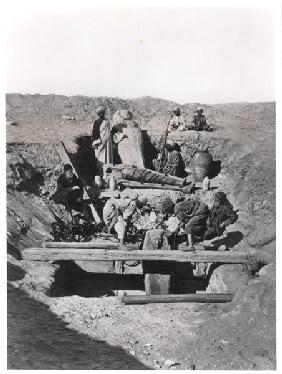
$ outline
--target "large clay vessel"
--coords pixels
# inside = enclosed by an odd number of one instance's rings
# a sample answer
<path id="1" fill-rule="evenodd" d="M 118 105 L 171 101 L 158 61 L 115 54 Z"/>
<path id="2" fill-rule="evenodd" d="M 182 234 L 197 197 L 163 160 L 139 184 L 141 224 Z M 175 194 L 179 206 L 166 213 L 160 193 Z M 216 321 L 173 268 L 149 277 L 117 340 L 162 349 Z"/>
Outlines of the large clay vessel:
<path id="1" fill-rule="evenodd" d="M 190 168 L 191 166 L 193 176 L 196 182 L 202 182 L 203 180 L 206 176 L 210 176 L 212 169 L 213 161 L 212 157 L 209 153 L 208 151 L 196 151 L 196 152 L 193 156 L 190 162 Z"/>

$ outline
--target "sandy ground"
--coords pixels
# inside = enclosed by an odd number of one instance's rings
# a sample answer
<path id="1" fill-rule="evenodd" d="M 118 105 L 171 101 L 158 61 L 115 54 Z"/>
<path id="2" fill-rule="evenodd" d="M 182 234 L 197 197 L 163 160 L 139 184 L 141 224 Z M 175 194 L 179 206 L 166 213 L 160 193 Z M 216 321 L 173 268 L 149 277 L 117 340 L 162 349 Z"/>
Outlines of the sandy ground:
<path id="1" fill-rule="evenodd" d="M 43 291 L 46 284 L 44 277 L 38 280 L 39 276 L 45 273 L 45 280 L 52 275 L 51 264 L 46 264 L 40 269 L 34 264 L 13 260 L 9 270 L 8 301 L 8 368 L 20 369 L 123 369 L 168 368 L 168 359 L 176 363 L 170 368 L 181 369 L 275 369 L 275 326 L 269 326 L 269 320 L 275 317 L 275 310 L 269 314 L 268 304 L 259 302 L 262 287 L 269 295 L 271 282 L 266 290 L 263 276 L 249 281 L 249 287 L 256 287 L 257 301 L 252 299 L 233 304 L 169 304 L 123 305 L 118 297 L 47 297 Z M 253 308 L 253 318 L 246 312 L 246 302 L 248 307 Z M 264 311 L 260 314 L 256 313 L 258 307 Z"/>

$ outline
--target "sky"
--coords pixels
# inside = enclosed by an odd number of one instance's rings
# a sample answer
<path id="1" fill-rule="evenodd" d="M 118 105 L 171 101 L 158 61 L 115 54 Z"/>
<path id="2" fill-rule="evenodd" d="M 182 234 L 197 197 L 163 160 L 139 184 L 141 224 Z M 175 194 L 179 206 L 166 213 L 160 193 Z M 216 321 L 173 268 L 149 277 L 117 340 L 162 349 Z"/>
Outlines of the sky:
<path id="1" fill-rule="evenodd" d="M 136 6 L 132 3 L 113 2 L 104 6 L 99 1 L 45 1 L 35 2 L 26 0 L 23 7 L 15 7 L 12 0 L 6 19 L 6 92 L 100 96 L 127 98 L 134 98 L 148 95 L 183 103 L 193 102 L 208 103 L 274 101 L 275 94 L 275 9 L 266 5 L 269 1 L 260 2 L 236 1 L 236 6 L 227 6 L 227 1 L 215 6 L 216 2 L 172 1 L 163 3 L 142 1 Z"/>

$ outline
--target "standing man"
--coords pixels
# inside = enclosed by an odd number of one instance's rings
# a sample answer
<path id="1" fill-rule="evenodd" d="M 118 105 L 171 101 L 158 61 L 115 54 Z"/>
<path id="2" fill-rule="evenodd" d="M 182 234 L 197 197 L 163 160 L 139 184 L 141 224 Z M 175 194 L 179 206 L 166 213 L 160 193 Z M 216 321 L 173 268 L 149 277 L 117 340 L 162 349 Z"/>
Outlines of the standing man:
<path id="1" fill-rule="evenodd" d="M 101 106 L 97 108 L 96 112 L 99 118 L 93 122 L 92 137 L 92 148 L 94 149 L 96 158 L 97 166 L 97 171 L 100 176 L 104 173 L 102 168 L 104 164 L 108 164 L 113 163 L 113 155 L 112 134 L 112 130 L 110 121 L 105 117 L 105 108 Z"/>
<path id="2" fill-rule="evenodd" d="M 193 120 L 193 129 L 197 131 L 211 131 L 211 129 L 209 125 L 207 123 L 205 115 L 203 113 L 203 109 L 200 107 L 198 107 L 196 111 L 197 114 L 194 115 Z"/>
<path id="3" fill-rule="evenodd" d="M 173 115 L 169 122 L 168 131 L 169 132 L 171 132 L 177 130 L 183 131 L 186 130 L 186 122 L 184 118 L 181 114 L 180 108 L 179 107 L 175 107 L 172 112 L 173 112 Z"/>

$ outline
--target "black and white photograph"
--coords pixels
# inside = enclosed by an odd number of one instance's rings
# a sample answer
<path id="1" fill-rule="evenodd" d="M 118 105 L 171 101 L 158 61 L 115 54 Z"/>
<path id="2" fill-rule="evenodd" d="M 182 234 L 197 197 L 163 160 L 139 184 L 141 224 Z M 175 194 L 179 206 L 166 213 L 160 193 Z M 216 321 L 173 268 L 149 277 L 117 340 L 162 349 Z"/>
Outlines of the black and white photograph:
<path id="1" fill-rule="evenodd" d="M 2 212 L 7 225 L 3 233 L 6 243 L 4 266 L 7 258 L 7 351 L 6 370 L 277 370 L 276 337 L 276 182 L 277 36 L 281 20 L 281 2 L 273 0 L 210 0 L 119 1 L 59 0 L 23 1 L 11 0 L 5 11 L 5 108 L 6 132 L 3 136 L 6 167 L 2 174 L 6 182 L 6 205 Z"/>

